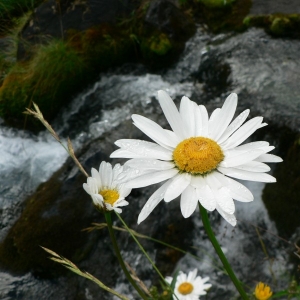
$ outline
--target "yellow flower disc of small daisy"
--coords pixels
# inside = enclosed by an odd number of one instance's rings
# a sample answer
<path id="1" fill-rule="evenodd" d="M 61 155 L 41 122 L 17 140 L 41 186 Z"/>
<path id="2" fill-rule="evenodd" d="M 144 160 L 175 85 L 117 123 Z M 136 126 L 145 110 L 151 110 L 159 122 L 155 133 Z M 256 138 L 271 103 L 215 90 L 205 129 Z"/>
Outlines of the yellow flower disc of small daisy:
<path id="1" fill-rule="evenodd" d="M 194 288 L 192 284 L 188 282 L 184 282 L 180 284 L 178 288 L 179 293 L 183 294 L 181 295 L 186 295 L 190 294 L 193 290 Z"/>
<path id="2" fill-rule="evenodd" d="M 178 144 L 173 153 L 173 157 L 175 164 L 179 170 L 193 174 L 204 174 L 208 173 L 217 168 L 218 164 L 224 159 L 224 155 L 222 150 L 220 146 L 214 141 L 208 138 L 204 137 L 193 137 L 184 140 Z"/>
<path id="3" fill-rule="evenodd" d="M 115 190 L 108 189 L 106 190 L 102 190 L 98 193 L 103 197 L 105 203 L 108 203 L 112 205 L 112 207 L 114 203 L 118 200 L 120 196 L 118 192 Z"/>
<path id="4" fill-rule="evenodd" d="M 261 282 L 259 282 L 256 287 L 255 290 L 255 295 L 256 299 L 261 300 L 267 300 L 272 296 L 272 292 L 270 287 L 267 285 Z"/>

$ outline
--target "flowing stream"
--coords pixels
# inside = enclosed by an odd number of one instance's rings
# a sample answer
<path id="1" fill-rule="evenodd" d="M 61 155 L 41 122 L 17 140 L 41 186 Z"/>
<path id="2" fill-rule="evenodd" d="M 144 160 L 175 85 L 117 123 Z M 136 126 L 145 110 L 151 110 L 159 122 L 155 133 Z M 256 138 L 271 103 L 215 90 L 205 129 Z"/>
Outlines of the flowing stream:
<path id="1" fill-rule="evenodd" d="M 252 29 L 242 34 L 230 34 L 210 35 L 199 27 L 197 33 L 187 42 L 185 50 L 178 62 L 173 66 L 160 74 L 149 74 L 141 65 L 129 65 L 99 76 L 99 80 L 91 85 L 88 89 L 73 99 L 69 106 L 65 108 L 52 124 L 63 139 L 70 135 L 76 149 L 80 149 L 87 142 L 100 137 L 107 132 L 113 132 L 115 128 L 134 113 L 153 115 L 160 111 L 156 103 L 156 91 L 164 88 L 177 102 L 183 94 L 200 103 L 204 103 L 210 112 L 216 107 L 221 105 L 229 92 L 237 92 L 239 96 L 238 113 L 246 108 L 251 108 L 251 117 L 258 115 L 266 116 L 266 121 L 279 127 L 287 126 L 298 133 L 300 128 L 300 72 L 299 50 L 300 41 L 295 40 L 273 39 L 260 29 Z M 247 276 L 249 284 L 254 287 L 258 280 L 276 281 L 278 289 L 286 287 L 290 279 L 288 275 L 293 267 L 289 262 L 286 253 L 287 245 L 278 238 L 275 224 L 270 218 L 261 196 L 265 184 L 246 181 L 245 185 L 253 192 L 255 200 L 248 204 L 236 202 L 236 214 L 238 221 L 238 227 L 234 228 L 222 221 L 214 229 L 225 253 L 239 277 Z M 25 131 L 0 126 L 0 211 L 1 241 L 20 214 L 23 200 L 34 191 L 40 183 L 47 181 L 54 172 L 61 167 L 67 157 L 65 150 L 45 131 L 36 136 Z M 220 264 L 211 250 L 210 244 L 205 236 L 198 213 L 194 213 L 192 219 L 195 226 L 193 241 L 195 252 L 200 258 L 199 262 L 191 256 L 185 255 L 174 268 L 188 271 L 198 267 L 202 276 L 210 276 L 213 287 L 207 299 L 229 299 L 235 293 L 226 276 L 222 273 Z M 0 298 L 4 300 L 15 299 L 76 299 L 64 284 L 66 279 L 52 280 L 40 280 L 29 273 L 22 276 L 15 276 L 5 272 L 0 272 Z M 114 287 L 119 291 L 134 297 L 121 279 Z M 97 299 L 86 287 L 84 291 L 85 299 Z M 257 230 L 252 225 L 259 225 L 269 231 Z M 136 260 L 136 254 L 132 253 L 128 260 L 132 261 Z M 266 245 L 267 253 L 262 246 L 262 241 Z M 212 214 L 212 221 L 218 216 Z M 124 139 L 129 137 L 124 131 Z"/>

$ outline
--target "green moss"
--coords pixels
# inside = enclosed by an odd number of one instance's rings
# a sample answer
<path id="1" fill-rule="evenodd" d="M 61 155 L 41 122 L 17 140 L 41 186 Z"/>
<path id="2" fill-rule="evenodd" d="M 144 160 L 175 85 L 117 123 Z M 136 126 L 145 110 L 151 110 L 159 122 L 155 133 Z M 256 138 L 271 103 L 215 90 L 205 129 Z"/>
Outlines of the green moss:
<path id="1" fill-rule="evenodd" d="M 191 12 L 195 19 L 203 23 L 207 24 L 210 30 L 216 33 L 229 30 L 240 31 L 245 29 L 245 26 L 243 22 L 244 18 L 248 15 L 252 4 L 252 0 L 191 0 L 187 0 L 186 3 L 182 4 L 183 7 Z"/>
<path id="2" fill-rule="evenodd" d="M 150 38 L 145 38 L 142 40 L 141 47 L 142 54 L 145 59 L 152 59 L 156 57 L 157 56 L 161 56 L 165 55 L 172 49 L 172 45 L 169 39 L 166 34 L 162 33 L 155 35 L 148 37 Z"/>
<path id="3" fill-rule="evenodd" d="M 248 16 L 243 20 L 245 27 L 260 27 L 265 29 L 269 34 L 280 37 L 285 37 L 300 38 L 300 14 L 275 14 L 271 15 L 264 15 Z"/>
<path id="4" fill-rule="evenodd" d="M 290 26 L 290 22 L 288 18 L 283 18 L 275 17 L 272 22 L 270 26 L 270 29 L 273 34 L 281 36 Z"/>
<path id="5" fill-rule="evenodd" d="M 46 118 L 52 118 L 66 101 L 66 94 L 71 93 L 78 90 L 85 78 L 84 73 L 86 70 L 86 64 L 83 58 L 72 48 L 67 43 L 57 40 L 53 40 L 46 45 L 40 46 L 36 51 L 33 59 L 25 63 L 17 63 L 6 76 L 0 89 L 0 112 L 1 116 L 14 122 L 13 118 L 19 121 L 24 119 L 22 113 L 26 108 L 31 106 L 32 101 L 36 102 L 43 112 Z"/>

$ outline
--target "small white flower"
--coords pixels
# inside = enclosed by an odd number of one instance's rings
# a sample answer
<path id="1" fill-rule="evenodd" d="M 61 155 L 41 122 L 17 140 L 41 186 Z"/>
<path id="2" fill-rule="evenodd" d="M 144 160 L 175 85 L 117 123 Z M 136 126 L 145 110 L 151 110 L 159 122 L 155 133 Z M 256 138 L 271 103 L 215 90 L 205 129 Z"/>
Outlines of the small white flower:
<path id="1" fill-rule="evenodd" d="M 222 107 L 215 109 L 209 118 L 206 108 L 202 105 L 198 105 L 186 97 L 182 97 L 179 112 L 172 100 L 166 92 L 158 91 L 158 99 L 164 113 L 173 131 L 164 129 L 156 123 L 140 115 L 132 115 L 134 125 L 151 138 L 155 143 L 140 140 L 124 139 L 114 142 L 120 148 L 110 155 L 115 158 L 130 158 L 125 165 L 129 167 L 119 178 L 125 182 L 128 188 L 138 188 L 161 182 L 166 181 L 150 198 L 142 209 L 138 219 L 138 223 L 144 221 L 163 198 L 165 202 L 169 202 L 181 195 L 180 203 L 182 215 L 187 218 L 195 211 L 198 201 L 206 209 L 210 211 L 217 210 L 226 221 L 235 227 L 236 223 L 234 199 L 243 202 L 253 201 L 253 194 L 243 185 L 228 177 L 233 177 L 238 179 L 265 182 L 276 182 L 276 178 L 266 173 L 271 169 L 265 162 L 281 162 L 282 158 L 268 153 L 275 148 L 267 142 L 261 141 L 240 145 L 258 129 L 267 125 L 261 117 L 255 117 L 244 123 L 249 114 L 249 109 L 245 110 L 232 121 L 237 105 L 237 95 L 233 93 L 226 100 Z"/>
<path id="2" fill-rule="evenodd" d="M 91 169 L 92 177 L 87 177 L 87 183 L 82 184 L 85 190 L 92 198 L 94 205 L 105 210 L 109 211 L 113 210 L 119 213 L 123 212 L 119 207 L 125 206 L 129 204 L 125 199 L 130 193 L 132 189 L 126 188 L 124 184 L 120 183 L 117 177 L 123 172 L 123 168 L 120 164 L 116 164 L 114 168 L 112 168 L 111 164 L 103 161 L 100 165 L 99 171 L 93 168 Z"/>
<path id="3" fill-rule="evenodd" d="M 184 272 L 179 272 L 178 277 L 177 275 L 174 291 L 173 299 L 184 300 L 198 300 L 200 296 L 205 295 L 207 294 L 206 290 L 208 290 L 212 285 L 208 283 L 206 283 L 209 279 L 209 277 L 202 278 L 199 276 L 197 276 L 197 269 L 193 269 L 195 270 L 189 272 L 187 276 Z M 166 281 L 170 284 L 172 283 L 173 278 L 171 277 L 166 277 Z"/>

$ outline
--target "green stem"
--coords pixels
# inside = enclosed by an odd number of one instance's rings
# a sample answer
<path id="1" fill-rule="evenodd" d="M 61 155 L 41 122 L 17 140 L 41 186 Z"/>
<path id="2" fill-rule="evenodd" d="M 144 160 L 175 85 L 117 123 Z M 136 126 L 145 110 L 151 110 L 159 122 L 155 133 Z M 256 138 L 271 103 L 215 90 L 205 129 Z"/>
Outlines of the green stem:
<path id="1" fill-rule="evenodd" d="M 138 286 L 128 271 L 126 267 L 122 257 L 118 246 L 117 243 L 112 225 L 111 214 L 110 212 L 104 212 L 105 216 L 108 227 L 109 232 L 112 243 L 114 249 L 120 265 L 123 270 L 124 273 L 127 278 L 132 285 L 142 298 L 142 299 L 147 300 L 148 298 L 142 291 Z"/>
<path id="2" fill-rule="evenodd" d="M 122 218 L 117 212 L 116 214 L 120 220 L 123 224 L 126 229 L 130 234 L 141 250 L 146 257 L 149 261 L 157 273 L 161 278 L 163 281 L 164 282 L 165 282 L 165 278 L 164 277 L 160 272 L 148 254 L 143 247 L 139 242 L 135 236 Z"/>
<path id="3" fill-rule="evenodd" d="M 211 228 L 207 212 L 205 208 L 203 208 L 199 203 L 200 212 L 203 224 L 207 234 L 210 240 L 224 267 L 236 288 L 240 294 L 243 300 L 249 300 L 248 296 L 247 295 L 243 289 L 240 283 L 236 277 L 219 244 L 215 237 L 215 236 Z"/>

